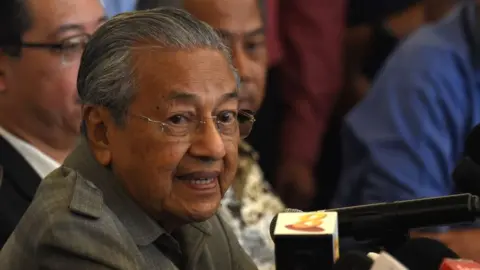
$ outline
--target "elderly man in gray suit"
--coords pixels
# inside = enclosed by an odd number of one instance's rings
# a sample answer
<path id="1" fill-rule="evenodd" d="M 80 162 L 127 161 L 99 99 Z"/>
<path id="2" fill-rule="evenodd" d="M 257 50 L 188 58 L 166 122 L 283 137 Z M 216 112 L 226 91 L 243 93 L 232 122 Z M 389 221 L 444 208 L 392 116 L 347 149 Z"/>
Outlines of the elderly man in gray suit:
<path id="1" fill-rule="evenodd" d="M 257 269 L 239 245 L 235 236 L 217 213 L 221 198 L 233 181 L 237 164 L 239 141 L 251 131 L 254 120 L 253 116 L 238 110 L 238 79 L 228 51 L 213 29 L 182 11 L 171 9 L 156 9 L 147 11 L 122 14 L 109 21 L 94 34 L 83 55 L 78 77 L 78 93 L 83 105 L 83 137 L 80 144 L 59 168 L 42 181 L 32 203 L 0 253 L 0 266 L 2 270 L 118 269 L 125 270 L 156 269 L 241 270 Z"/>

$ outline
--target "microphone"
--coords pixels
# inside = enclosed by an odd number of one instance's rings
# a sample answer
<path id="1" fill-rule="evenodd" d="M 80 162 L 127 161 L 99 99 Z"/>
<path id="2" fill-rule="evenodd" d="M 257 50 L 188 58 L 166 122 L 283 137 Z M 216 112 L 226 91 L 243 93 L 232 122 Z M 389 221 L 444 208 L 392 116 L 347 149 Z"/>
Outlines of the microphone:
<path id="1" fill-rule="evenodd" d="M 323 210 L 326 211 L 334 211 L 338 213 L 338 229 L 341 237 L 353 237 L 357 240 L 365 240 L 382 239 L 391 235 L 402 233 L 407 233 L 410 229 L 468 222 L 473 222 L 480 213 L 480 198 L 467 193 L 447 196 L 394 202 L 373 204 Z M 274 217 L 270 226 L 272 235 L 272 230 L 275 226 L 276 218 Z"/>
<path id="2" fill-rule="evenodd" d="M 456 259 L 460 257 L 457 254 L 440 242 L 429 238 L 415 238 L 408 241 L 400 248 L 393 253 L 395 258 L 409 269 L 412 270 L 439 270 L 445 258 L 451 258 Z"/>
<path id="3" fill-rule="evenodd" d="M 464 157 L 459 163 L 453 172 L 452 177 L 456 185 L 458 190 L 462 192 L 469 192 L 475 195 L 480 195 L 480 129 L 480 125 L 476 125 L 467 137 L 464 148 Z"/>
<path id="4" fill-rule="evenodd" d="M 377 239 L 382 238 L 392 233 L 407 232 L 411 229 L 468 222 L 474 222 L 477 216 L 480 212 L 480 198 L 467 193 L 454 195 L 384 203 L 373 204 L 333 209 L 327 211 L 337 211 L 339 214 L 339 229 L 341 236 L 352 236 L 357 240 Z"/>
<path id="5" fill-rule="evenodd" d="M 454 170 L 452 177 L 456 186 L 457 190 L 464 192 L 470 192 L 473 194 L 478 196 L 480 193 L 480 165 L 479 165 L 469 157 L 467 156 L 460 161 Z"/>
<path id="6" fill-rule="evenodd" d="M 444 259 L 441 265 L 440 270 L 480 270 L 480 264 L 474 261 L 469 260 L 457 259 Z"/>
<path id="7" fill-rule="evenodd" d="M 278 214 L 273 228 L 272 237 L 275 243 L 275 258 L 277 270 L 299 270 L 322 269 L 331 269 L 339 256 L 339 248 L 337 220 L 337 212 L 315 212 L 305 213 L 292 211 Z"/>
<path id="8" fill-rule="evenodd" d="M 470 157 L 476 164 L 480 164 L 480 124 L 477 124 L 472 130 L 467 137 L 466 141 L 464 146 L 465 148 L 464 152 L 466 156 Z"/>
<path id="9" fill-rule="evenodd" d="M 360 252 L 352 251 L 351 251 L 343 255 L 337 260 L 332 268 L 332 270 L 370 270 L 373 264 L 373 260 L 367 256 Z M 317 269 L 322 269 L 318 267 L 317 267 Z M 311 268 L 314 269 L 316 268 Z"/>

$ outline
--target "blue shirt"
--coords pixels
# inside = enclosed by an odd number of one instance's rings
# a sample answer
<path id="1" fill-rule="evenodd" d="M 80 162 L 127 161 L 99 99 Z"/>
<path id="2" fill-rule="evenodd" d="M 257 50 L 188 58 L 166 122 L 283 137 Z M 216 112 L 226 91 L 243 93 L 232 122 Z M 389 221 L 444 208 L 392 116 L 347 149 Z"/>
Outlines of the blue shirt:
<path id="1" fill-rule="evenodd" d="M 102 0 L 103 3 L 107 14 L 110 17 L 114 16 L 120 13 L 134 11 L 136 8 L 137 0 Z"/>
<path id="2" fill-rule="evenodd" d="M 344 161 L 342 174 L 332 207 L 337 207 L 416 198 L 449 195 L 456 192 L 451 174 L 456 164 L 462 157 L 464 142 L 469 132 L 480 120 L 480 73 L 474 69 L 472 62 L 471 47 L 466 37 L 462 9 L 467 8 L 469 19 L 469 25 L 473 24 L 473 7 L 460 5 L 450 15 L 438 23 L 421 28 L 400 45 L 390 57 L 378 75 L 369 94 L 347 115 L 342 135 L 342 142 Z"/>

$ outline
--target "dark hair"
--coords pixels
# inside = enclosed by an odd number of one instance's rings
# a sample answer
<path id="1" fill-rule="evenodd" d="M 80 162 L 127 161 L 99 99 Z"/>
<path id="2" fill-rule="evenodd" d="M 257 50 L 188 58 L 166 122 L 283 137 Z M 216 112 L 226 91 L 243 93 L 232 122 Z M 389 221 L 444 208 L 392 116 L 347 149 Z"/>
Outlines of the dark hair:
<path id="1" fill-rule="evenodd" d="M 4 51 L 7 54 L 13 56 L 20 56 L 21 52 L 21 49 L 19 45 L 22 41 L 23 35 L 29 30 L 32 25 L 32 19 L 29 13 L 27 0 L 0 0 L 0 50 Z"/>

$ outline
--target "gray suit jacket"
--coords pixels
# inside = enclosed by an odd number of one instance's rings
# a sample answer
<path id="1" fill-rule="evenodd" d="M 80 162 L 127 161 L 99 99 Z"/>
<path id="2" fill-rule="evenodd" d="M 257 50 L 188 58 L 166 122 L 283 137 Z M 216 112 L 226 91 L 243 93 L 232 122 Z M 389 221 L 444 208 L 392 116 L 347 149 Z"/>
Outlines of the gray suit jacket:
<path id="1" fill-rule="evenodd" d="M 0 269 L 5 270 L 55 270 L 96 269 L 147 270 L 153 269 L 172 270 L 179 269 L 157 247 L 159 243 L 182 250 L 185 269 L 249 270 L 257 268 L 240 246 L 234 234 L 218 215 L 205 222 L 184 225 L 180 230 L 179 236 L 175 239 L 166 232 L 131 200 L 110 171 L 96 162 L 89 149 L 87 143 L 83 141 L 73 153 L 68 157 L 63 166 L 55 171 L 42 181 L 32 203 L 0 253 Z"/>

